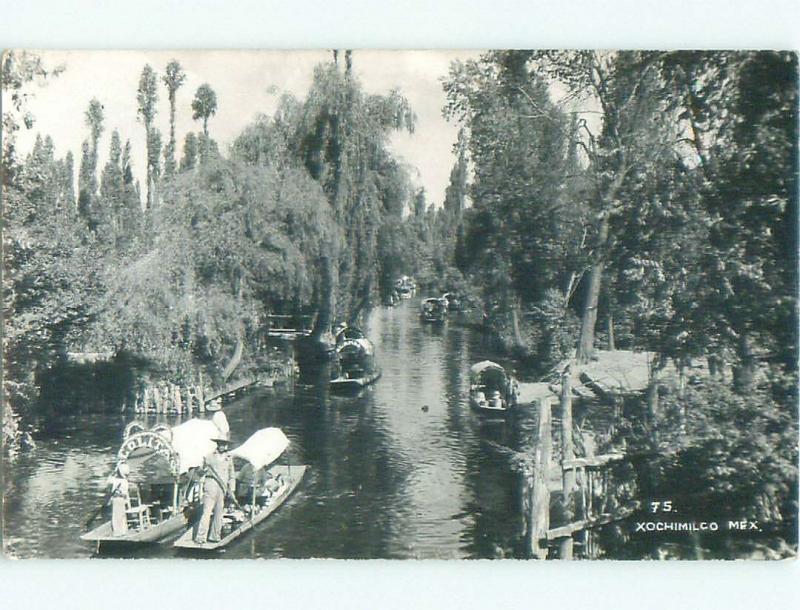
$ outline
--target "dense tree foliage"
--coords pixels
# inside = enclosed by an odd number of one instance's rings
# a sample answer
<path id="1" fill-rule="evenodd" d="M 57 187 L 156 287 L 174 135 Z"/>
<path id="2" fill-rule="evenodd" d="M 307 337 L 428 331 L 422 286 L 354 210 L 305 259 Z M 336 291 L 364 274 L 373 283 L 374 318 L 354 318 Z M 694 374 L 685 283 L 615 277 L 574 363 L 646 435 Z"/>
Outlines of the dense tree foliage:
<path id="1" fill-rule="evenodd" d="M 466 127 L 473 172 L 470 193 L 474 205 L 465 213 L 464 245 L 456 248 L 456 260 L 472 281 L 485 288 L 483 299 L 489 312 L 512 317 L 519 303 L 552 330 L 561 327 L 557 342 L 582 363 L 590 360 L 601 335 L 610 343 L 654 352 L 647 427 L 658 445 L 671 443 L 677 457 L 667 470 L 691 488 L 711 490 L 705 499 L 754 517 L 775 521 L 796 490 L 797 397 L 792 389 L 797 380 L 797 56 L 787 52 L 531 52 L 489 53 L 477 61 L 454 65 L 446 84 L 448 114 Z M 658 410 L 659 372 L 671 359 L 680 370 L 702 355 L 714 377 L 668 397 Z M 527 346 L 542 362 L 547 338 L 531 332 Z M 568 310 L 559 312 L 558 301 L 582 316 L 579 330 Z"/>
<path id="2" fill-rule="evenodd" d="M 200 86 L 190 109 L 194 118 L 203 121 L 203 132 L 186 134 L 180 166 L 174 169 L 175 93 L 185 79 L 180 65 L 171 61 L 163 78 L 170 102 L 170 138 L 162 164 L 162 137 L 155 125 L 158 77 L 150 65 L 143 68 L 137 92 L 138 112 L 146 130 L 147 187 L 144 202 L 134 179 L 130 145 L 115 128 L 108 139 L 108 158 L 101 170 L 97 163 L 106 120 L 101 103 L 92 98 L 85 116 L 88 134 L 82 149 L 77 194 L 72 182 L 73 158 L 55 159 L 52 140 L 41 136 L 27 158 L 16 162 L 17 172 L 3 172 L 7 185 L 6 264 L 10 270 L 5 306 L 8 317 L 6 348 L 11 382 L 35 393 L 37 370 L 51 365 L 68 350 L 133 354 L 147 359 L 174 381 L 221 383 L 233 355 L 239 353 L 244 367 L 252 366 L 268 312 L 327 312 L 327 331 L 334 320 L 354 317 L 377 295 L 382 268 L 377 238 L 390 223 L 402 231 L 402 216 L 411 191 L 406 170 L 391 154 L 386 143 L 391 130 L 413 127 L 413 115 L 401 95 L 367 95 L 352 76 L 350 58 L 346 73 L 337 64 L 319 66 L 311 91 L 303 101 L 286 96 L 273 118 L 262 117 L 243 131 L 226 159 L 208 133 L 208 121 L 218 110 L 217 96 L 209 84 Z M 34 58 L 28 58 L 22 84 L 48 73 Z"/>
<path id="3" fill-rule="evenodd" d="M 413 129 L 414 117 L 405 99 L 397 91 L 385 96 L 366 94 L 350 70 L 333 63 L 317 67 L 309 94 L 303 102 L 285 96 L 272 120 L 263 119 L 246 129 L 234 146 L 236 153 L 249 162 L 279 169 L 301 168 L 317 182 L 326 196 L 336 227 L 320 256 L 329 262 L 320 266 L 327 277 L 318 279 L 322 305 L 316 331 L 319 335 L 328 331 L 334 318 L 354 320 L 379 290 L 378 237 L 385 219 L 399 219 L 405 206 L 408 189 L 405 169 L 392 156 L 387 147 L 388 136 L 395 129 Z"/>
<path id="4" fill-rule="evenodd" d="M 447 113 L 468 129 L 470 158 L 474 166 L 474 177 L 469 189 L 473 205 L 467 212 L 462 243 L 458 247 L 458 261 L 462 270 L 469 273 L 480 289 L 486 311 L 499 332 L 508 333 L 518 348 L 529 342 L 556 347 L 544 335 L 569 322 L 568 302 L 582 267 L 581 248 L 585 239 L 584 212 L 579 191 L 582 177 L 576 161 L 569 119 L 552 103 L 545 80 L 531 72 L 529 52 L 490 53 L 478 61 L 455 65 L 445 86 L 448 97 Z M 528 337 L 523 337 L 521 310 L 534 322 Z M 551 360 L 562 355 L 559 348 L 551 354 L 539 354 Z M 558 302 L 557 292 L 563 295 L 555 311 L 545 312 Z"/>

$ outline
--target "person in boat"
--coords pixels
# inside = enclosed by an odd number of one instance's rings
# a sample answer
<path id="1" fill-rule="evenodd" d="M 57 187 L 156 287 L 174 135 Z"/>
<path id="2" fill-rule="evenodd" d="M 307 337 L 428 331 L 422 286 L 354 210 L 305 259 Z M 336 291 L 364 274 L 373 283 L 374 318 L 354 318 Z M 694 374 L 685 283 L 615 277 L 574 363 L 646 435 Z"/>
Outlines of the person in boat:
<path id="1" fill-rule="evenodd" d="M 203 544 L 207 541 L 212 542 L 219 542 L 221 538 L 225 499 L 234 495 L 236 483 L 235 472 L 232 458 L 229 453 L 230 441 L 228 436 L 211 439 L 217 444 L 214 452 L 206 456 L 203 461 L 203 469 L 205 473 L 204 491 L 201 516 L 198 525 L 194 541 L 199 544 Z"/>
<path id="2" fill-rule="evenodd" d="M 130 471 L 129 465 L 123 461 L 117 464 L 114 472 L 108 479 L 108 485 L 110 486 L 111 522 L 112 534 L 115 536 L 124 536 L 128 531 L 126 510 L 129 502 L 129 482 L 128 478 Z"/>
<path id="3" fill-rule="evenodd" d="M 284 481 L 280 473 L 275 475 L 268 470 L 260 469 L 254 474 L 252 465 L 247 463 L 238 471 L 237 476 L 236 495 L 238 499 L 249 502 L 255 489 L 255 494 L 264 501 L 268 501 L 283 485 Z"/>
<path id="4" fill-rule="evenodd" d="M 229 438 L 230 434 L 229 424 L 226 416 L 222 409 L 222 401 L 220 397 L 210 401 L 206 408 L 207 411 L 214 412 L 211 420 L 215 425 L 219 431 L 220 438 Z"/>

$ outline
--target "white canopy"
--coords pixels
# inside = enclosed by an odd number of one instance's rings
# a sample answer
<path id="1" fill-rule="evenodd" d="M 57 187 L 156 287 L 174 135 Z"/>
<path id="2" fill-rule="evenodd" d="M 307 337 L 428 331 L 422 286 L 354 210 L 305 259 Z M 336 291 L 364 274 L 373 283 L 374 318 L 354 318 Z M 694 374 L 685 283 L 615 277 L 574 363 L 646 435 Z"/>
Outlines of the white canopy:
<path id="1" fill-rule="evenodd" d="M 341 352 L 348 346 L 357 348 L 360 351 L 369 356 L 373 355 L 374 351 L 374 346 L 367 338 L 360 338 L 358 339 L 346 339 L 337 346 L 337 351 Z"/>
<path id="2" fill-rule="evenodd" d="M 203 458 L 215 450 L 216 444 L 211 440 L 219 435 L 219 431 L 216 425 L 210 420 L 198 419 L 192 419 L 171 429 L 171 443 L 179 458 L 179 473 L 186 473 L 190 468 L 202 466 Z"/>
<path id="3" fill-rule="evenodd" d="M 488 360 L 484 360 L 473 365 L 470 369 L 470 373 L 473 377 L 479 375 L 485 371 L 490 370 L 496 370 L 505 374 L 503 367 L 498 364 Z"/>
<path id="4" fill-rule="evenodd" d="M 238 457 L 247 461 L 257 470 L 274 462 L 285 450 L 291 442 L 279 428 L 270 427 L 259 430 L 252 435 L 241 445 L 231 452 L 234 457 Z"/>

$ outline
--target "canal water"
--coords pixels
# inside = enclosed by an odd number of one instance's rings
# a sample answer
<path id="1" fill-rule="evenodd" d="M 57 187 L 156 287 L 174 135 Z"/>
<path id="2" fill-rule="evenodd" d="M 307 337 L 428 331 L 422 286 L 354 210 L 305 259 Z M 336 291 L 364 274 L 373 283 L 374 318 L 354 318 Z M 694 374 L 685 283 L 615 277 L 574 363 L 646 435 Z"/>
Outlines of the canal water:
<path id="1" fill-rule="evenodd" d="M 292 441 L 288 454 L 292 462 L 311 466 L 296 494 L 273 516 L 227 548 L 224 558 L 499 558 L 513 555 L 521 533 L 521 505 L 518 476 L 510 470 L 507 458 L 494 448 L 494 443 L 516 448 L 528 441 L 533 428 L 531 414 L 523 407 L 512 420 L 486 420 L 471 410 L 467 401 L 468 369 L 475 361 L 496 357 L 481 336 L 452 320 L 439 327 L 420 322 L 417 299 L 372 311 L 365 330 L 375 346 L 383 378 L 359 395 L 332 396 L 324 384 L 299 381 L 289 387 L 257 390 L 225 406 L 234 441 L 242 441 L 260 427 L 279 426 Z M 124 428 L 134 417 L 124 413 L 95 413 L 79 404 L 59 404 L 59 414 L 46 418 L 35 435 L 37 448 L 6 464 L 4 522 L 6 554 L 16 557 L 88 557 L 96 553 L 93 546 L 79 540 L 86 519 L 100 504 Z M 135 550 L 135 557 L 172 557 L 178 554 L 168 543 Z M 173 425 L 180 421 L 151 418 L 143 423 L 151 425 L 164 421 Z"/>

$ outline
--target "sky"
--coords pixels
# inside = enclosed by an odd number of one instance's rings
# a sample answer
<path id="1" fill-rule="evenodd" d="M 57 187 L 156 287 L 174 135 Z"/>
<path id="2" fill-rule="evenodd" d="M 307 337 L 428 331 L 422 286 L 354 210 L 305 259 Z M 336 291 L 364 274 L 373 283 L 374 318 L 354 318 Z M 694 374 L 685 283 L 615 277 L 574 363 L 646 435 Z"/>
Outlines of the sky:
<path id="1" fill-rule="evenodd" d="M 67 69 L 59 76 L 28 87 L 34 95 L 27 107 L 36 119 L 33 129 L 19 133 L 18 146 L 22 154 L 30 150 L 37 132 L 51 135 L 59 158 L 72 150 L 77 173 L 82 141 L 90 135 L 83 116 L 93 96 L 104 105 L 105 129 L 100 144 L 99 169 L 105 164 L 112 130 L 118 129 L 123 140 L 131 139 L 135 177 L 144 185 L 145 159 L 145 137 L 143 124 L 138 120 L 136 94 L 142 69 L 148 62 L 159 75 L 158 111 L 154 126 L 161 130 L 164 144 L 169 137 L 169 109 L 166 88 L 160 81 L 167 63 L 173 58 L 178 60 L 186 73 L 186 80 L 176 96 L 176 136 L 179 160 L 185 133 L 202 129 L 201 123 L 192 120 L 191 102 L 199 85 L 208 82 L 217 93 L 218 111 L 209 122 L 209 131 L 224 153 L 246 125 L 260 113 L 272 115 L 283 92 L 289 92 L 300 98 L 304 97 L 311 83 L 314 65 L 331 59 L 331 51 L 35 51 L 50 69 L 61 64 Z M 412 181 L 426 189 L 429 202 L 441 205 L 454 161 L 452 149 L 459 127 L 441 116 L 445 98 L 440 79 L 447 75 L 451 60 L 478 57 L 478 52 L 424 51 L 357 51 L 353 53 L 353 70 L 367 92 L 381 94 L 397 88 L 405 95 L 417 117 L 415 133 L 393 133 L 390 143 L 392 149 L 411 167 Z"/>

